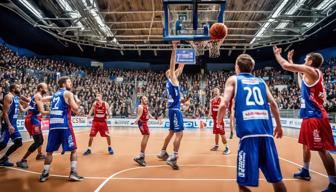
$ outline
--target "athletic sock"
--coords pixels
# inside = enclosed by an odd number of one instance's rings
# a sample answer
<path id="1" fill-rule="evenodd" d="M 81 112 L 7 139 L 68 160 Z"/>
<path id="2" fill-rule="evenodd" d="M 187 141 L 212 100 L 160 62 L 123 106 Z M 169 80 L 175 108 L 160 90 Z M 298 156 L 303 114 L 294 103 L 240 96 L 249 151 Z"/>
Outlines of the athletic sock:
<path id="1" fill-rule="evenodd" d="M 303 167 L 304 169 L 309 170 L 309 168 L 310 162 L 304 162 Z"/>
<path id="2" fill-rule="evenodd" d="M 48 173 L 50 168 L 50 165 L 46 164 L 44 166 L 44 171 Z"/>
<path id="3" fill-rule="evenodd" d="M 142 152 L 140 152 L 139 157 L 142 158 L 146 155 Z"/>
<path id="4" fill-rule="evenodd" d="M 177 158 L 178 156 L 178 152 L 176 152 L 174 151 L 172 155 L 173 158 Z"/>
<path id="5" fill-rule="evenodd" d="M 88 147 L 88 150 L 92 151 L 92 148 L 90 147 Z"/>
<path id="6" fill-rule="evenodd" d="M 77 170 L 77 161 L 71 161 L 71 170 L 72 172 L 76 172 Z"/>
<path id="7" fill-rule="evenodd" d="M 333 184 L 334 185 L 336 185 L 336 176 L 328 176 L 329 180 L 329 182 Z"/>
<path id="8" fill-rule="evenodd" d="M 166 150 L 161 150 L 160 152 L 160 156 L 163 156 L 166 152 Z"/>

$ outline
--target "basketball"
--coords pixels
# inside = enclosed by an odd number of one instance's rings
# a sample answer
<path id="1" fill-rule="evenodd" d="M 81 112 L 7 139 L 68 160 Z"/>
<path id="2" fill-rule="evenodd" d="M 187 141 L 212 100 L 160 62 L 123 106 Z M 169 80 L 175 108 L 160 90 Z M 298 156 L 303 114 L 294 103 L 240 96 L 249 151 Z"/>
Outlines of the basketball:
<path id="1" fill-rule="evenodd" d="M 212 25 L 209 31 L 211 39 L 222 39 L 226 37 L 228 33 L 228 29 L 226 25 L 222 23 L 216 23 Z"/>

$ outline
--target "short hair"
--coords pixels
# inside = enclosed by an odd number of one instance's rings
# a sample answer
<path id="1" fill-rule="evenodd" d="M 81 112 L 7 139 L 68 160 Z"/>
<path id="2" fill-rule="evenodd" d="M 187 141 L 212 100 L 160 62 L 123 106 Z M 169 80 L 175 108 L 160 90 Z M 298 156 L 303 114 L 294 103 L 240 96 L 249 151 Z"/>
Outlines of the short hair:
<path id="1" fill-rule="evenodd" d="M 311 52 L 313 53 L 309 53 L 308 56 L 308 60 L 309 58 L 312 62 L 312 65 L 311 66 L 315 68 L 317 68 L 321 67 L 322 63 L 323 65 L 324 60 L 323 56 L 319 53 Z"/>
<path id="2" fill-rule="evenodd" d="M 67 76 L 63 76 L 59 78 L 58 81 L 58 86 L 61 87 L 62 87 L 63 84 L 66 83 L 67 80 L 71 78 Z"/>
<path id="3" fill-rule="evenodd" d="M 238 56 L 236 60 L 236 64 L 238 65 L 240 72 L 247 72 L 249 73 L 253 71 L 255 65 L 255 61 L 254 60 L 250 55 L 246 54 L 242 54 Z"/>
<path id="4" fill-rule="evenodd" d="M 9 87 L 9 90 L 12 91 L 16 88 L 17 84 L 13 83 L 15 84 L 11 84 Z"/>
<path id="5" fill-rule="evenodd" d="M 37 87 L 37 90 L 41 90 L 39 89 L 43 88 L 43 83 L 39 83 Z"/>

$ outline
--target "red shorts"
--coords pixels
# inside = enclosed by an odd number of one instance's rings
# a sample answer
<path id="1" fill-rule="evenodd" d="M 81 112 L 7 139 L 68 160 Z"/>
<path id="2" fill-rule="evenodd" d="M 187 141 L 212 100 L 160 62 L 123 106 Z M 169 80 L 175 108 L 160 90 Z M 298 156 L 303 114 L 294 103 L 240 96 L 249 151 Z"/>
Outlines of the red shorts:
<path id="1" fill-rule="evenodd" d="M 92 127 L 90 133 L 90 137 L 94 137 L 96 136 L 98 131 L 99 131 L 99 132 L 101 136 L 101 137 L 105 137 L 109 136 L 109 131 L 108 126 L 106 121 L 92 121 Z"/>
<path id="2" fill-rule="evenodd" d="M 142 135 L 150 135 L 149 129 L 147 123 L 147 121 L 138 121 L 138 127 Z"/>
<path id="3" fill-rule="evenodd" d="M 299 143 L 306 145 L 307 145 L 310 150 L 318 151 L 325 150 L 336 150 L 331 128 L 330 123 L 328 118 L 306 118 L 308 119 L 303 119 L 301 126 L 299 138 Z"/>
<path id="4" fill-rule="evenodd" d="M 34 116 L 33 118 L 31 114 L 28 114 L 25 119 L 25 120 L 24 124 L 30 136 L 32 136 L 42 134 L 41 125 L 41 117 L 39 116 Z"/>
<path id="5" fill-rule="evenodd" d="M 213 134 L 214 134 L 224 135 L 225 133 L 224 122 L 223 120 L 219 126 L 218 127 L 216 121 L 218 120 L 214 119 L 213 120 Z"/>

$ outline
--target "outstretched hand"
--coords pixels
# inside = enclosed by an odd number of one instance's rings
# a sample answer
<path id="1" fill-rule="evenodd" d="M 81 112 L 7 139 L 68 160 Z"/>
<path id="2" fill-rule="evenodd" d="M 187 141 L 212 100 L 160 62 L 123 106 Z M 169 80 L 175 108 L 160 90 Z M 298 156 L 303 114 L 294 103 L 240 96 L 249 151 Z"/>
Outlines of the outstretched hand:
<path id="1" fill-rule="evenodd" d="M 287 57 L 288 61 L 292 62 L 293 60 L 294 50 L 292 50 L 288 52 Z"/>
<path id="2" fill-rule="evenodd" d="M 282 48 L 278 48 L 275 44 L 273 47 L 273 50 L 274 54 L 281 54 L 282 52 Z"/>
<path id="3" fill-rule="evenodd" d="M 172 41 L 173 49 L 176 49 L 179 42 L 180 41 Z"/>

